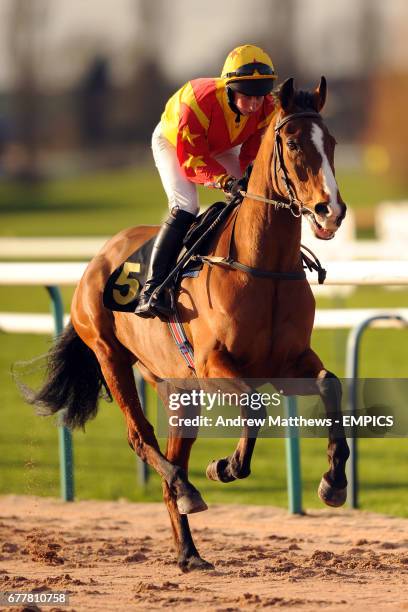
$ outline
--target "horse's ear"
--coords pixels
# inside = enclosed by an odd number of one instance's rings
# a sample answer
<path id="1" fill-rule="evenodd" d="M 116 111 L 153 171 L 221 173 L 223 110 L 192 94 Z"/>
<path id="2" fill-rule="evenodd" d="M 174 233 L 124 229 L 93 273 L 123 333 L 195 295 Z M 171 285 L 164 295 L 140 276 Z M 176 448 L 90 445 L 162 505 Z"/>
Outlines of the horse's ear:
<path id="1" fill-rule="evenodd" d="M 281 106 L 285 111 L 289 110 L 293 98 L 294 92 L 294 80 L 291 76 L 291 78 L 286 79 L 279 89 L 279 98 Z"/>
<path id="2" fill-rule="evenodd" d="M 325 104 L 327 95 L 327 83 L 326 79 L 323 75 L 319 85 L 316 89 L 314 93 L 314 98 L 316 111 L 319 113 Z"/>

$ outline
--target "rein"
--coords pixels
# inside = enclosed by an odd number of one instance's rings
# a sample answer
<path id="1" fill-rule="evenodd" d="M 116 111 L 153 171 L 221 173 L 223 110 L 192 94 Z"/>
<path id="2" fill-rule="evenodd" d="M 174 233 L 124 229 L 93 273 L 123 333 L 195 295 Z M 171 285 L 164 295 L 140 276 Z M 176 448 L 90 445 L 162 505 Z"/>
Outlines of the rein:
<path id="1" fill-rule="evenodd" d="M 290 209 L 292 213 L 295 217 L 299 216 L 297 212 L 293 212 L 291 204 L 283 201 L 266 198 L 265 197 L 249 193 L 244 191 L 239 191 L 240 195 L 255 200 L 265 203 L 272 204 L 275 206 L 275 209 L 283 208 L 286 209 Z"/>

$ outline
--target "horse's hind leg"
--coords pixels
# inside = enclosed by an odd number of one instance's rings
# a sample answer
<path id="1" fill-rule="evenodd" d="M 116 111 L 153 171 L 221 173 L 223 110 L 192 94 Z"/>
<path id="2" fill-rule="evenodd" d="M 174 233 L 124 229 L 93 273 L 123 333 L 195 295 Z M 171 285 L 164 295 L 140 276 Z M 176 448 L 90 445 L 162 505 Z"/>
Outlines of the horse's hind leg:
<path id="1" fill-rule="evenodd" d="M 113 396 L 124 414 L 128 429 L 128 441 L 140 458 L 154 468 L 165 481 L 173 493 L 181 511 L 187 513 L 196 512 L 208 508 L 199 493 L 188 480 L 182 468 L 169 462 L 161 452 L 152 426 L 143 413 L 137 392 L 132 369 L 130 353 L 112 336 L 109 340 L 99 338 L 92 347 L 99 361 L 104 377 Z"/>
<path id="2" fill-rule="evenodd" d="M 186 572 L 197 569 L 214 569 L 214 566 L 200 557 L 191 535 L 187 514 L 181 514 L 174 494 L 164 479 L 163 481 L 163 491 L 164 499 L 169 513 L 176 547 L 178 555 L 178 565 L 183 572 Z M 195 438 L 185 438 L 169 437 L 167 445 L 166 456 L 169 461 L 178 465 L 184 469 L 187 474 L 189 456 Z"/>
<path id="3" fill-rule="evenodd" d="M 322 501 L 330 506 L 339 507 L 345 503 L 347 495 L 346 463 L 350 453 L 346 439 L 342 419 L 341 405 L 342 389 L 339 379 L 332 373 L 324 369 L 318 357 L 311 349 L 303 355 L 298 365 L 298 371 L 296 375 L 301 378 L 308 378 L 313 377 L 315 381 L 315 390 L 321 397 L 325 407 L 326 415 L 333 423 L 328 427 L 329 437 L 327 455 L 330 469 L 324 473 L 319 486 L 318 494 Z"/>

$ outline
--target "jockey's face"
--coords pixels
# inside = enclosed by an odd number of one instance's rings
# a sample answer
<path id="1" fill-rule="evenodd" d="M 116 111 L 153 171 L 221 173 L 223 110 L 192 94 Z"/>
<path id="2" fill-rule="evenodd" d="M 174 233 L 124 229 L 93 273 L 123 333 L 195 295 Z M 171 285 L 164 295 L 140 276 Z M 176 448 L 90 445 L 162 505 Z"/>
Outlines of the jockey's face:
<path id="1" fill-rule="evenodd" d="M 234 92 L 234 102 L 241 114 L 245 116 L 254 113 L 259 110 L 264 100 L 264 96 L 248 96 L 244 94 L 238 92 Z"/>

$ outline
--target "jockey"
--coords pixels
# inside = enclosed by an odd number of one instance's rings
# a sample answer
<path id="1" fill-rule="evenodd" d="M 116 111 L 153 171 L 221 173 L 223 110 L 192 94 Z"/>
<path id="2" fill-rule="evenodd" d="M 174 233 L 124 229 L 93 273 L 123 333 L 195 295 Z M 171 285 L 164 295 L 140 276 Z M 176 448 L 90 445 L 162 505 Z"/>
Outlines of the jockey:
<path id="1" fill-rule="evenodd" d="M 244 187 L 241 177 L 248 166 L 256 157 L 262 136 L 272 117 L 274 106 L 271 94 L 276 78 L 273 64 L 268 54 L 260 48 L 252 45 L 243 45 L 230 52 L 225 62 L 220 78 L 200 78 L 188 82 L 170 98 L 152 137 L 153 156 L 168 198 L 170 215 L 159 231 L 153 249 L 147 279 L 139 298 L 135 314 L 146 318 L 172 314 L 162 294 L 152 296 L 155 289 L 164 281 L 175 262 L 182 245 L 183 238 L 198 213 L 199 205 L 196 184 L 219 188 L 234 196 Z"/>

